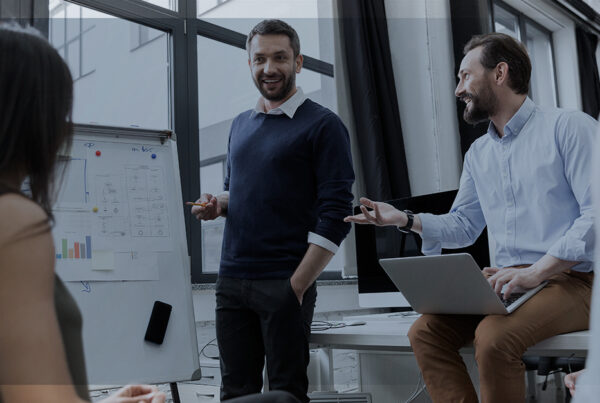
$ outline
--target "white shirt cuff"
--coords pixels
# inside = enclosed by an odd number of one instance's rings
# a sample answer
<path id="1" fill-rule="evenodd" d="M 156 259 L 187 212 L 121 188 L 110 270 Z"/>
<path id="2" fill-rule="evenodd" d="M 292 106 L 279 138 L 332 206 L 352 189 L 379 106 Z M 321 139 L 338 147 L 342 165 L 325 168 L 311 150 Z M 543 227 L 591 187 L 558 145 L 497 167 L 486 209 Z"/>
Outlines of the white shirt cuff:
<path id="1" fill-rule="evenodd" d="M 309 232 L 308 237 L 308 243 L 311 243 L 324 248 L 325 249 L 335 254 L 338 250 L 338 246 L 334 243 L 326 238 L 322 236 L 312 232 Z"/>

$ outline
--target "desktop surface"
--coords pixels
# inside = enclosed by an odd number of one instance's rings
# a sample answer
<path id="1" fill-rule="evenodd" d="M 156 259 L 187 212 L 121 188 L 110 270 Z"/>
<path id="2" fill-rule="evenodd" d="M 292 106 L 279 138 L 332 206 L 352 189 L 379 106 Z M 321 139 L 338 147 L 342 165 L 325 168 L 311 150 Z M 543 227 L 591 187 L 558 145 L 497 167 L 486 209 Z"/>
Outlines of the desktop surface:
<path id="1" fill-rule="evenodd" d="M 336 328 L 312 333 L 309 341 L 313 346 L 330 348 L 408 352 L 412 351 L 407 334 L 414 321 L 421 315 L 397 313 L 387 313 L 374 315 L 355 316 L 344 318 L 344 321 L 354 321 L 359 320 L 366 321 L 365 325 Z M 579 331 L 555 336 L 542 341 L 531 347 L 526 351 L 525 355 L 560 357 L 567 357 L 571 355 L 578 357 L 585 357 L 587 353 L 589 337 L 589 331 Z M 460 352 L 470 353 L 474 352 L 473 346 L 469 344 L 463 348 Z"/>

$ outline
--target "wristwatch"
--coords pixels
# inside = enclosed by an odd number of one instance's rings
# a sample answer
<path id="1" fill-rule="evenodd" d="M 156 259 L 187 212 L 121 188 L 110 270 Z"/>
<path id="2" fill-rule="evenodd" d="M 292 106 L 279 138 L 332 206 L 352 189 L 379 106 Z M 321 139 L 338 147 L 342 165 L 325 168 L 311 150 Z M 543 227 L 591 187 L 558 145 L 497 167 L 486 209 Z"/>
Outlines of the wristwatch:
<path id="1" fill-rule="evenodd" d="M 412 211 L 408 210 L 403 210 L 406 215 L 408 220 L 406 225 L 402 227 L 398 226 L 397 227 L 399 231 L 406 234 L 411 233 L 411 229 L 413 225 L 414 219 L 414 215 Z"/>

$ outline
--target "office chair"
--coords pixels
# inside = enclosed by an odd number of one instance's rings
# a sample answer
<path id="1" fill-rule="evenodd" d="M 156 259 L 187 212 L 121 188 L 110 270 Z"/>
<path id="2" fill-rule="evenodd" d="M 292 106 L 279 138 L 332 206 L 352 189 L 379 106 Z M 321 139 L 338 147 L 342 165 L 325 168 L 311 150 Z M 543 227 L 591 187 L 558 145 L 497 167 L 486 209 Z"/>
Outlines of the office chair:
<path id="1" fill-rule="evenodd" d="M 537 369 L 537 375 L 546 377 L 542 386 L 542 390 L 546 390 L 547 379 L 549 375 L 554 375 L 557 387 L 562 385 L 562 379 L 560 375 L 561 372 L 568 373 L 579 371 L 585 367 L 585 358 L 577 357 L 552 357 L 530 356 L 524 356 L 522 359 L 526 367 L 527 381 L 527 403 L 537 402 L 536 383 L 535 377 Z M 571 397 L 569 391 L 565 389 L 565 402 L 571 402 Z"/>

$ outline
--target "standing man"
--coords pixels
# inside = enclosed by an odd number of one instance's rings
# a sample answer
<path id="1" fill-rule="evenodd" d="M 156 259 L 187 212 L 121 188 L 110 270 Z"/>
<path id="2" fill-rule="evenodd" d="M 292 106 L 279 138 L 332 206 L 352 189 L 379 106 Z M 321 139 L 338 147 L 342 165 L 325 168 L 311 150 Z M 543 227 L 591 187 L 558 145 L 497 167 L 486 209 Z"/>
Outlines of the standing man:
<path id="1" fill-rule="evenodd" d="M 547 286 L 510 315 L 424 315 L 415 322 L 408 335 L 430 395 L 435 402 L 478 402 L 477 396 L 458 350 L 473 341 L 479 373 L 481 398 L 483 402 L 516 402 L 525 400 L 524 365 L 521 358 L 526 349 L 540 341 L 557 334 L 588 329 L 594 241 L 590 170 L 597 122 L 583 112 L 537 107 L 527 96 L 531 71 L 530 61 L 524 46 L 506 34 L 494 33 L 473 37 L 465 47 L 455 95 L 467 104 L 463 117 L 470 124 L 490 119 L 488 132 L 473 143 L 466 155 L 458 193 L 450 212 L 444 215 L 412 214 L 396 210 L 388 204 L 361 199 L 362 214 L 346 218 L 348 222 L 395 225 L 421 234 L 424 254 L 439 254 L 442 248 L 458 248 L 472 244 L 487 224 L 489 234 L 495 245 L 495 268 L 484 268 L 492 287 L 506 299 L 517 287 L 532 288 L 547 280 Z"/>
<path id="2" fill-rule="evenodd" d="M 308 339 L 316 298 L 315 281 L 334 254 L 351 227 L 342 219 L 351 213 L 353 173 L 348 132 L 340 119 L 331 111 L 305 97 L 301 89 L 295 86 L 295 75 L 301 71 L 303 61 L 298 35 L 292 27 L 280 20 L 265 20 L 253 28 L 247 39 L 248 63 L 253 80 L 261 95 L 254 110 L 249 110 L 235 117 L 230 131 L 224 192 L 216 196 L 204 193 L 197 202 L 205 205 L 192 207 L 191 213 L 199 219 L 210 220 L 223 215 L 226 219 L 219 276 L 216 286 L 216 328 L 220 354 L 222 379 L 221 400 L 258 392 L 262 389 L 262 373 L 265 356 L 270 389 L 289 391 L 303 402 L 308 402 L 306 369 L 309 361 Z"/>

